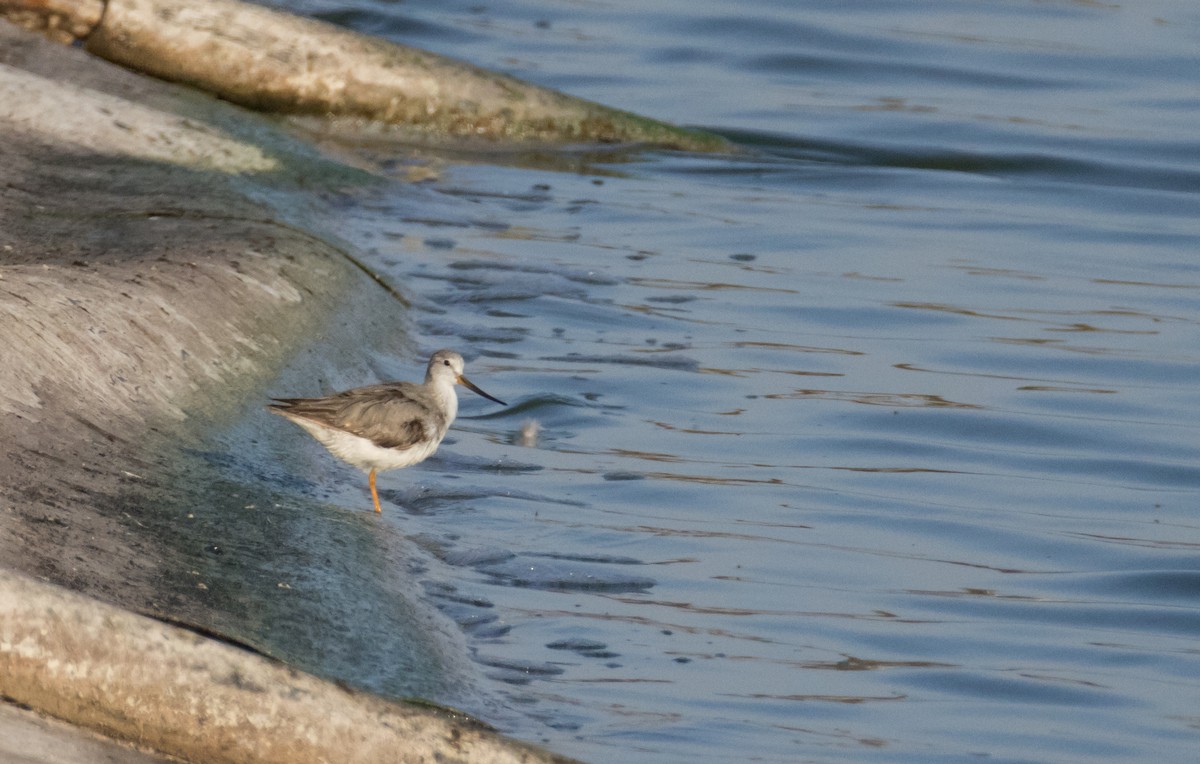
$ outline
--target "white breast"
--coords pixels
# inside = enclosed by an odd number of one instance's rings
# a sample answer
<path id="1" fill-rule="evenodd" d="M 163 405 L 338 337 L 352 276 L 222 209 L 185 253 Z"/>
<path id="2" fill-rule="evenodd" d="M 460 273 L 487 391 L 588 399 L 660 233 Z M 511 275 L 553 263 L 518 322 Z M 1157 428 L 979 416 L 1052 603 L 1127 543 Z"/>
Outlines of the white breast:
<path id="1" fill-rule="evenodd" d="M 406 467 L 423 461 L 435 452 L 446 432 L 426 432 L 426 437 L 416 444 L 406 449 L 381 448 L 369 440 L 338 429 L 327 427 L 309 420 L 294 418 L 293 420 L 307 431 L 337 457 L 366 472 L 372 470 L 383 471 Z"/>

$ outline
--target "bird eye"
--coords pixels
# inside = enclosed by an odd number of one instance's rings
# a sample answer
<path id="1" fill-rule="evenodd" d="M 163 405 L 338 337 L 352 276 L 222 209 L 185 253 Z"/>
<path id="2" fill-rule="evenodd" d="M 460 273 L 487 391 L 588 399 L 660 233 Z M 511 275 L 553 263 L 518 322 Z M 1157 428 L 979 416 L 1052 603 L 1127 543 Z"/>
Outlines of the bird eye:
<path id="1" fill-rule="evenodd" d="M 448 359 L 443 362 L 445 366 L 451 366 L 451 363 Z"/>

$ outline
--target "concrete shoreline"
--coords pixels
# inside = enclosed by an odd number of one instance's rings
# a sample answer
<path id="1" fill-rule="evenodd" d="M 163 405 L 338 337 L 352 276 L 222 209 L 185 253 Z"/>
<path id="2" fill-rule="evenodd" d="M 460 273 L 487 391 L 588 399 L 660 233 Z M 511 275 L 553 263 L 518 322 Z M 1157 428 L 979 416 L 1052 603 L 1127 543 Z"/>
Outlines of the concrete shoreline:
<path id="1" fill-rule="evenodd" d="M 186 0 L 0 0 L 0 13 L 62 41 L 80 40 L 88 51 L 107 60 L 170 81 L 184 83 L 246 107 L 281 114 L 332 116 L 395 126 L 413 136 L 482 140 L 492 142 L 608 143 L 638 144 L 696 152 L 729 152 L 733 145 L 712 133 L 677 126 L 578 98 L 423 50 L 388 42 L 318 21 L 235 0 L 209 0 L 200 4 Z"/>
<path id="2" fill-rule="evenodd" d="M 0 672 L 7 697 L 63 720 L 188 761 L 220 763 L 292 764 L 296 762 L 448 762 L 501 763 L 569 761 L 531 746 L 507 740 L 454 713 L 411 704 L 402 704 L 346 689 L 212 639 L 90 600 L 58 588 L 0 571 Z"/>
<path id="3" fill-rule="evenodd" d="M 463 716 L 355 692 L 232 646 L 137 614 L 174 617 L 172 600 L 160 588 L 173 554 L 130 531 L 132 520 L 97 502 L 159 469 L 153 446 L 202 420 L 226 418 L 264 385 L 351 293 L 395 307 L 394 298 L 362 272 L 339 246 L 293 224 L 266 203 L 264 189 L 370 185 L 371 177 L 327 161 L 269 127 L 240 116 L 235 108 L 97 60 L 83 51 L 59 46 L 0 22 L 0 439 L 0 695 L 8 704 L 0 715 L 0 752 L 14 761 L 110 760 L 116 750 L 130 762 L 166 758 L 187 761 L 567 761 L 560 757 L 491 732 Z M 33 711 L 154 751 L 153 755 L 110 746 L 68 727 L 36 720 Z"/>

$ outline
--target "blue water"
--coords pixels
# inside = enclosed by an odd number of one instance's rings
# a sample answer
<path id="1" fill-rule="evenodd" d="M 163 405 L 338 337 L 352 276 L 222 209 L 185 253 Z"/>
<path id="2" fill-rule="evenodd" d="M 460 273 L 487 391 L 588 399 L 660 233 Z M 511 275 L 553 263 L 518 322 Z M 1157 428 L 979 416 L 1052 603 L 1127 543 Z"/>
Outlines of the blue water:
<path id="1" fill-rule="evenodd" d="M 391 348 L 365 347 L 373 372 L 343 383 L 419 375 L 427 352 L 448 345 L 464 352 L 473 381 L 514 405 L 503 410 L 464 391 L 460 419 L 437 459 L 380 479 L 387 510 L 372 537 L 403 545 L 414 583 L 461 630 L 474 688 L 433 699 L 464 704 L 511 734 L 590 761 L 1194 761 L 1200 742 L 1200 15 L 1189 0 L 1115 4 L 1061 0 L 990 2 L 521 2 L 501 3 L 329 1 L 292 4 L 302 12 L 461 58 L 604 103 L 725 134 L 749 150 L 735 157 L 645 153 L 472 157 L 399 146 L 362 153 L 401 181 L 416 166 L 432 179 L 352 203 L 329 223 L 412 302 L 408 339 Z M 369 504 L 362 477 L 264 413 L 261 426 L 287 471 L 305 470 L 333 516 L 360 518 Z M 372 670 L 349 662 L 334 672 L 371 686 Z"/>

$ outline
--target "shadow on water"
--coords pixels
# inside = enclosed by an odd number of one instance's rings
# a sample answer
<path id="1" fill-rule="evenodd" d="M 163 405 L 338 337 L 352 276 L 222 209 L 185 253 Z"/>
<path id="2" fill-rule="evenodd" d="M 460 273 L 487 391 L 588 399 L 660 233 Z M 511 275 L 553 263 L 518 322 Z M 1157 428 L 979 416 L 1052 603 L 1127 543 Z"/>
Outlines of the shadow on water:
<path id="1" fill-rule="evenodd" d="M 999 178 L 1025 178 L 1047 182 L 1124 187 L 1161 191 L 1189 193 L 1200 186 L 1200 170 L 1176 166 L 1170 158 L 1178 152 L 1190 151 L 1195 147 L 1183 145 L 1160 147 L 1161 156 L 1139 157 L 1105 161 L 1097 158 L 1113 152 L 1105 140 L 1075 140 L 1064 144 L 1018 149 L 1005 153 L 988 150 L 946 149 L 917 144 L 896 147 L 883 142 L 857 143 L 742 131 L 723 131 L 723 136 L 742 145 L 757 148 L 765 157 L 759 160 L 749 157 L 743 159 L 740 171 L 768 174 L 775 170 L 794 173 L 798 164 L 841 165 L 854 168 L 871 167 L 966 173 Z M 735 161 L 729 171 L 739 171 L 739 165 Z"/>

